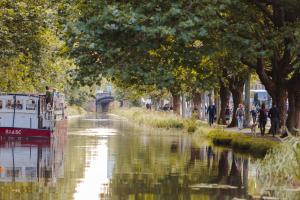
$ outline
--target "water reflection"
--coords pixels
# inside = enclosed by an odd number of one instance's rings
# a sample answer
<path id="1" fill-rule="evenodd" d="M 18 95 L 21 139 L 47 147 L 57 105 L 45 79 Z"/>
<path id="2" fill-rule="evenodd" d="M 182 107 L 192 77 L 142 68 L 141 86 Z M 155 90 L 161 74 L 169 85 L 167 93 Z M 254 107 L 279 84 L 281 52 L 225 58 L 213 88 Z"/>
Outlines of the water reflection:
<path id="1" fill-rule="evenodd" d="M 227 150 L 223 150 L 215 149 L 211 146 L 193 146 L 188 136 L 184 137 L 179 137 L 175 140 L 168 137 L 153 138 L 149 135 L 147 143 L 142 146 L 137 141 L 130 139 L 123 139 L 119 146 L 120 151 L 117 154 L 116 165 L 111 183 L 112 185 L 112 195 L 120 199 L 146 199 L 150 196 L 155 199 L 200 199 L 204 198 L 215 199 L 232 199 L 233 197 L 244 198 L 250 198 L 247 194 L 248 158 L 238 156 Z"/>
<path id="2" fill-rule="evenodd" d="M 63 174 L 63 146 L 58 143 L 52 143 L 51 145 L 49 140 L 34 140 L 14 139 L 10 139 L 0 138 L 0 182 L 43 182 L 47 184 L 55 182 L 57 178 L 61 177 Z"/>
<path id="3" fill-rule="evenodd" d="M 83 179 L 76 187 L 76 192 L 74 195 L 74 199 L 77 200 L 85 199 L 87 197 L 91 200 L 95 199 L 99 199 L 99 195 L 100 193 L 100 197 L 104 197 L 109 193 L 108 190 L 108 186 L 107 188 L 109 182 L 108 175 L 108 150 L 106 141 L 99 141 L 99 143 L 95 145 L 97 146 L 91 152 L 93 156 L 88 158 L 89 159 L 86 161 L 90 163 L 85 170 Z"/>
<path id="4" fill-rule="evenodd" d="M 261 196 L 261 187 L 258 183 L 255 163 L 251 157 L 235 154 L 229 149 L 216 148 L 203 138 L 187 134 L 169 132 L 153 133 L 154 130 L 140 129 L 135 129 L 125 121 L 108 115 L 104 116 L 81 118 L 71 120 L 67 140 L 60 139 L 46 143 L 39 141 L 22 141 L 0 140 L 0 199 L 42 199 L 67 200 L 71 199 L 82 200 L 88 199 L 137 200 L 142 199 L 161 200 L 210 199 L 223 200 L 236 198 L 243 199 L 250 199 L 254 196 Z"/>

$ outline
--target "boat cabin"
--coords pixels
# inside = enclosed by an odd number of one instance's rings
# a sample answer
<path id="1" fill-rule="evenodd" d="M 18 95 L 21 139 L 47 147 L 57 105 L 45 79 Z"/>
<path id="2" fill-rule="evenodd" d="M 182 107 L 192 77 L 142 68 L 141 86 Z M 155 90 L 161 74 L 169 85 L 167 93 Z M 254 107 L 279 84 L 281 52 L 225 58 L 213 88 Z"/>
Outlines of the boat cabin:
<path id="1" fill-rule="evenodd" d="M 64 111 L 65 107 L 64 103 L 64 99 L 62 95 L 56 92 L 57 93 L 53 93 L 53 97 L 52 102 L 46 104 L 46 95 L 38 95 L 16 94 L 0 94 L 0 127 L 22 128 L 35 129 L 50 129 L 54 127 L 54 122 L 60 120 L 65 119 L 65 115 Z"/>

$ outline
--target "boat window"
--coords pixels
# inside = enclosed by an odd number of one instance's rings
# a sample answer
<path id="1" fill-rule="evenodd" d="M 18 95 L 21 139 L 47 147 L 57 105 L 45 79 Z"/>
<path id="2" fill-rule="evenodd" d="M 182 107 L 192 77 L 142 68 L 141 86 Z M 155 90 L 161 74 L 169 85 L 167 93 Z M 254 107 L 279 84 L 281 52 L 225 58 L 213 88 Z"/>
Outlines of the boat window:
<path id="1" fill-rule="evenodd" d="M 26 167 L 25 170 L 25 177 L 32 178 L 36 177 L 36 168 L 34 167 Z"/>
<path id="2" fill-rule="evenodd" d="M 23 108 L 23 101 L 21 100 L 16 100 L 16 110 L 22 110 Z"/>
<path id="3" fill-rule="evenodd" d="M 6 177 L 19 177 L 21 176 L 21 172 L 22 168 L 20 167 L 7 167 L 6 170 Z"/>
<path id="4" fill-rule="evenodd" d="M 0 100 L 0 109 L 4 108 L 3 107 L 3 100 Z"/>
<path id="5" fill-rule="evenodd" d="M 6 108 L 9 109 L 13 109 L 14 107 L 14 100 L 10 99 L 8 99 L 6 103 Z"/>
<path id="6" fill-rule="evenodd" d="M 36 108 L 36 104 L 35 100 L 31 99 L 27 100 L 26 101 L 26 110 L 35 110 Z"/>

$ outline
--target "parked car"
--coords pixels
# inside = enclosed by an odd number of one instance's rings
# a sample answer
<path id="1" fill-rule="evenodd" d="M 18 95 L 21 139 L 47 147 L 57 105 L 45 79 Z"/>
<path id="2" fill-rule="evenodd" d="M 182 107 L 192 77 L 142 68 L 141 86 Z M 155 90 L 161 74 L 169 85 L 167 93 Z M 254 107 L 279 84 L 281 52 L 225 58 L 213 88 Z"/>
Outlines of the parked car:
<path id="1" fill-rule="evenodd" d="M 272 99 L 271 97 L 266 90 L 250 90 L 250 93 L 253 105 L 257 107 L 259 107 L 263 104 L 261 103 L 265 103 L 267 109 L 271 108 L 272 103 Z"/>

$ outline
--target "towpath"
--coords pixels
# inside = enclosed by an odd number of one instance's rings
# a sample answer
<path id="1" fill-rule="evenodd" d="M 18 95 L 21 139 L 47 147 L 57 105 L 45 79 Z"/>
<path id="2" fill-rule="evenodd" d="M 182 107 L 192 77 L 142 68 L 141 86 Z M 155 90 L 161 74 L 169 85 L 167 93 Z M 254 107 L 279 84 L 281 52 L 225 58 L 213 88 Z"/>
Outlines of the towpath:
<path id="1" fill-rule="evenodd" d="M 240 131 L 237 127 L 233 127 L 229 128 L 227 126 L 223 125 L 217 125 L 215 124 L 211 127 L 219 128 L 223 128 L 225 132 L 226 131 L 240 133 L 242 133 L 249 136 L 259 138 L 264 138 L 269 140 L 281 142 L 282 140 L 279 136 L 279 134 L 275 135 L 275 137 L 274 137 L 270 134 L 268 134 L 270 128 L 270 124 L 267 124 L 266 129 L 266 134 L 263 136 L 260 135 L 260 130 L 257 126 L 256 129 L 256 135 L 255 137 L 252 133 L 251 135 L 251 129 L 249 128 L 245 128 L 241 130 Z M 201 124 L 207 124 L 207 121 L 205 121 L 201 120 Z"/>
<path id="2" fill-rule="evenodd" d="M 272 134 L 268 134 L 269 130 L 269 127 L 266 127 L 266 134 L 263 136 L 261 136 L 259 128 L 256 128 L 256 135 L 255 137 L 252 133 L 251 135 L 251 129 L 249 128 L 245 128 L 241 130 L 240 131 L 237 127 L 234 127 L 230 128 L 224 128 L 224 130 L 232 132 L 242 133 L 249 136 L 259 138 L 264 138 L 270 140 L 281 142 L 281 137 L 280 139 L 279 134 L 275 135 L 275 137 L 272 136 Z"/>

